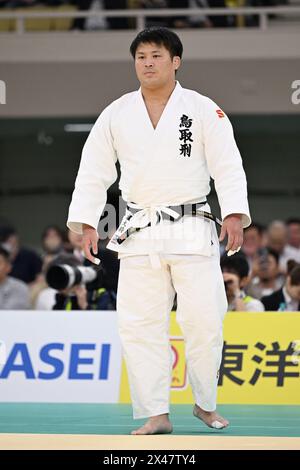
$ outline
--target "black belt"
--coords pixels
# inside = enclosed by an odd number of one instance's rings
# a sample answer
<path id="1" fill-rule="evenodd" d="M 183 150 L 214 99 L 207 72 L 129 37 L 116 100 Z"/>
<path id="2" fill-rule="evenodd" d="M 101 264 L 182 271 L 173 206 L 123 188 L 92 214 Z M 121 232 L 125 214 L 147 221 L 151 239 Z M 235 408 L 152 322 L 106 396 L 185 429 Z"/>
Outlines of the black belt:
<path id="1" fill-rule="evenodd" d="M 205 201 L 196 203 L 188 204 L 184 204 L 173 206 L 165 206 L 168 208 L 178 213 L 181 218 L 185 215 L 193 215 L 193 216 L 197 215 L 197 208 L 208 203 L 205 199 Z M 171 216 L 163 212 L 161 217 L 165 220 L 169 220 L 173 222 L 175 221 L 174 217 Z M 137 208 L 133 208 L 127 205 L 127 210 L 133 215 L 141 210 L 141 209 Z M 160 215 L 158 215 L 158 223 L 160 220 Z M 149 224 L 145 227 L 151 226 L 151 225 L 150 221 Z M 140 228 L 135 229 L 140 231 Z M 134 204 L 136 203 L 131 203 Z"/>
<path id="2" fill-rule="evenodd" d="M 175 206 L 165 206 L 178 213 L 181 219 L 184 215 L 201 216 L 214 222 L 221 226 L 222 222 L 212 214 L 208 212 L 204 211 L 196 211 L 200 206 L 204 205 L 208 202 L 206 200 L 201 202 L 189 204 L 183 204 Z M 124 233 L 121 237 L 114 240 L 118 245 L 124 242 L 132 233 L 137 232 L 142 229 L 151 226 L 151 221 L 144 227 L 132 227 Z M 127 210 L 132 215 L 129 215 L 127 220 L 130 220 L 133 215 L 143 209 L 138 208 L 134 208 L 127 205 Z M 174 222 L 175 218 L 163 212 L 161 214 L 163 219 L 166 219 Z M 158 217 L 157 224 L 161 219 L 161 217 L 158 213 Z"/>

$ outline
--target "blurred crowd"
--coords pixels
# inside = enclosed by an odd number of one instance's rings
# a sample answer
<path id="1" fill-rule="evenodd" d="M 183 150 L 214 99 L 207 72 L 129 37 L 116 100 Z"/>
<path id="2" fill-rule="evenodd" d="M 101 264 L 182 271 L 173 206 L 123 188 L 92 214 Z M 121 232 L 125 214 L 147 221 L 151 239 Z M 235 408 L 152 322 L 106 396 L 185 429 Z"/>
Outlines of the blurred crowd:
<path id="1" fill-rule="evenodd" d="M 0 0 L 0 8 L 19 8 L 41 6 L 53 7 L 70 6 L 82 11 L 88 11 L 138 9 L 187 9 L 186 15 L 182 16 L 163 17 L 159 16 L 146 18 L 146 27 L 155 26 L 163 26 L 173 28 L 181 28 L 202 27 L 206 28 L 215 27 L 257 26 L 258 22 L 258 17 L 254 15 L 211 15 L 207 16 L 201 15 L 201 8 L 225 8 L 271 6 L 287 4 L 288 0 Z M 79 30 L 106 29 L 125 29 L 136 28 L 136 20 L 133 18 L 118 17 L 112 18 L 89 17 L 91 18 L 76 18 L 73 23 L 71 29 Z M 199 8 L 199 15 L 191 16 L 188 11 L 191 8 Z"/>
<path id="2" fill-rule="evenodd" d="M 82 248 L 82 236 L 70 231 L 63 230 L 55 225 L 50 225 L 45 228 L 41 236 L 41 247 L 39 251 L 23 246 L 18 233 L 13 226 L 4 225 L 0 227 L 0 310 L 17 309 L 56 310 L 114 310 L 116 306 L 116 297 L 119 266 L 119 262 L 115 253 L 106 249 L 99 242 L 98 255 L 101 260 L 100 268 L 96 269 L 84 256 Z"/>
<path id="3" fill-rule="evenodd" d="M 41 247 L 39 252 L 24 246 L 17 231 L 13 226 L 4 225 L 0 227 L 0 310 L 19 309 L 54 310 L 115 310 L 119 267 L 117 254 L 105 248 L 99 240 L 98 257 L 102 260 L 99 269 L 93 265 L 84 257 L 82 247 L 82 236 L 70 231 L 66 231 L 54 225 L 47 226 L 41 235 Z M 300 311 L 300 218 L 295 218 L 285 221 L 275 220 L 266 227 L 255 222 L 244 231 L 244 242 L 241 250 L 233 256 L 227 256 L 224 245 L 220 245 L 220 261 L 228 303 L 228 310 L 253 312 L 270 311 Z"/>

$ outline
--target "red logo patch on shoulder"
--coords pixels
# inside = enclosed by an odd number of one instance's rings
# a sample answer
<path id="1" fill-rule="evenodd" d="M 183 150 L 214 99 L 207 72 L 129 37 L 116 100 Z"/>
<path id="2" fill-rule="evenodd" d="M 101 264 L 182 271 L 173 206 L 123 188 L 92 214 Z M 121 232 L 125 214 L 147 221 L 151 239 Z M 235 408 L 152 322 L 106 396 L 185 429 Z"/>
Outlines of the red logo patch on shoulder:
<path id="1" fill-rule="evenodd" d="M 217 109 L 216 112 L 219 118 L 224 118 L 225 116 L 224 112 L 220 109 Z"/>

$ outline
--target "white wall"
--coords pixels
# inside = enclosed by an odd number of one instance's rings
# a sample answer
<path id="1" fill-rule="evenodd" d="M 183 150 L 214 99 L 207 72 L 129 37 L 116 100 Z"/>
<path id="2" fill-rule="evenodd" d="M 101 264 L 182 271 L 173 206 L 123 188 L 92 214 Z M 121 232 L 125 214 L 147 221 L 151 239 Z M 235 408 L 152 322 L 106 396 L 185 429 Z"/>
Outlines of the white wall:
<path id="1" fill-rule="evenodd" d="M 134 31 L 120 32 L 90 32 L 51 33 L 30 33 L 20 36 L 13 34 L 2 33 L 0 37 L 0 79 L 5 81 L 7 88 L 7 103 L 0 106 L 0 117 L 73 116 L 89 116 L 96 115 L 112 100 L 138 87 L 131 58 L 128 51 L 130 43 L 135 35 Z M 300 30 L 291 27 L 287 30 L 268 30 L 264 32 L 257 30 L 196 30 L 179 32 L 184 45 L 184 60 L 178 78 L 184 87 L 195 89 L 214 98 L 228 113 L 300 113 L 300 106 L 291 103 L 291 85 L 293 81 L 300 78 Z"/>

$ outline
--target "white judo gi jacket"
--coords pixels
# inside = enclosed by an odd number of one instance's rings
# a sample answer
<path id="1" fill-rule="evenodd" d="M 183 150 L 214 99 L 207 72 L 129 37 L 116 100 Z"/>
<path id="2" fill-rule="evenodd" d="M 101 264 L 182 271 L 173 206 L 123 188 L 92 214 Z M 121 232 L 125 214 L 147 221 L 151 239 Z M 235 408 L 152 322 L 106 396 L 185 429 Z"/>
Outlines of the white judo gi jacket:
<path id="1" fill-rule="evenodd" d="M 210 177 L 213 177 L 223 220 L 228 214 L 237 213 L 242 214 L 243 228 L 251 224 L 247 196 L 247 184 L 240 154 L 235 141 L 231 124 L 228 118 L 215 102 L 195 91 L 183 88 L 178 81 L 166 105 L 156 128 L 153 127 L 140 89 L 126 94 L 113 102 L 103 110 L 92 129 L 84 146 L 69 210 L 67 226 L 73 231 L 81 235 L 83 222 L 97 229 L 100 218 L 106 203 L 107 190 L 117 178 L 116 161 L 120 162 L 121 176 L 119 185 L 124 200 L 138 205 L 148 216 L 149 221 L 158 210 L 166 206 L 197 202 L 205 200 L 210 191 Z M 108 248 L 119 252 L 119 256 L 131 254 L 150 254 L 154 252 L 200 254 L 211 257 L 213 248 L 212 238 L 217 239 L 215 224 L 202 218 L 187 215 L 175 222 L 164 220 L 158 224 L 159 231 L 150 226 L 133 234 L 120 245 L 109 243 Z M 209 204 L 200 208 L 209 211 Z"/>

